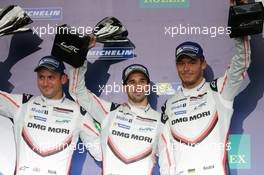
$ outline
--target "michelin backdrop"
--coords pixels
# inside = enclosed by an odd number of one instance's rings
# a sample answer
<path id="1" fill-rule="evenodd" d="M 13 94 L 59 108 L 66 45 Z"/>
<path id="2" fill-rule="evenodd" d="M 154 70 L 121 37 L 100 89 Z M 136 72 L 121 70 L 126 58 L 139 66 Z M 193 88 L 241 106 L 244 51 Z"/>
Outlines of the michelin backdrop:
<path id="1" fill-rule="evenodd" d="M 106 100 L 121 102 L 126 100 L 125 94 L 120 91 L 122 69 L 132 63 L 139 63 L 148 67 L 155 92 L 150 95 L 151 105 L 159 111 L 165 100 L 170 97 L 179 86 L 179 79 L 176 74 L 174 59 L 175 47 L 182 42 L 188 40 L 199 42 L 204 49 L 206 59 L 209 65 L 206 72 L 206 79 L 211 80 L 222 75 L 227 67 L 234 52 L 234 44 L 227 34 L 231 31 L 226 27 L 228 16 L 229 1 L 207 0 L 77 0 L 73 1 L 67 0 L 45 0 L 40 1 L 28 0 L 0 0 L 0 8 L 12 4 L 16 4 L 24 8 L 34 21 L 30 26 L 33 32 L 4 36 L 0 38 L 0 88 L 5 91 L 15 93 L 24 93 L 39 94 L 36 84 L 36 74 L 32 71 L 40 58 L 51 53 L 52 46 L 55 35 L 55 29 L 58 25 L 67 24 L 75 28 L 78 33 L 91 32 L 95 24 L 106 16 L 115 16 L 125 25 L 129 33 L 128 37 L 135 46 L 121 47 L 115 52 L 110 46 L 103 46 L 98 43 L 94 49 L 89 52 L 87 58 L 89 62 L 87 77 L 87 85 L 93 92 Z M 236 97 L 234 106 L 235 110 L 232 121 L 230 143 L 233 148 L 229 153 L 229 163 L 232 175 L 262 174 L 261 162 L 262 162 L 264 140 L 262 134 L 264 130 L 262 126 L 264 122 L 263 114 L 264 98 L 263 100 L 264 82 L 262 77 L 264 73 L 264 41 L 262 35 L 254 35 L 251 40 L 252 52 L 252 63 L 248 71 L 248 77 L 242 86 L 240 94 Z M 89 154 L 81 147 L 74 153 L 72 174 L 85 174 L 100 175 L 100 164 L 93 161 Z M 6 133 L 1 132 L 1 140 L 13 146 L 13 142 L 7 139 L 14 139 L 10 133 L 12 124 L 7 120 L 6 123 L 0 123 L 1 130 L 5 125 Z M 1 146 L 2 153 L 7 148 Z M 154 174 L 158 174 L 158 166 Z M 0 173 L 6 171 L 0 169 Z M 14 155 L 13 151 L 10 155 Z"/>

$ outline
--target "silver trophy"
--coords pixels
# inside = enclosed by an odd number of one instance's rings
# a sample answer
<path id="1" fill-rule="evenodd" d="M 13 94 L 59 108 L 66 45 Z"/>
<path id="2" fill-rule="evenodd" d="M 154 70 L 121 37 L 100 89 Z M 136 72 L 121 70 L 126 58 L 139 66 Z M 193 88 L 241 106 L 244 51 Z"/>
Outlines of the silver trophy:
<path id="1" fill-rule="evenodd" d="M 16 5 L 10 5 L 6 7 L 1 9 L 0 10 L 0 36 L 17 33 L 20 32 L 24 32 L 31 31 L 31 29 L 23 27 L 33 22 L 30 18 L 25 12 L 22 8 Z"/>

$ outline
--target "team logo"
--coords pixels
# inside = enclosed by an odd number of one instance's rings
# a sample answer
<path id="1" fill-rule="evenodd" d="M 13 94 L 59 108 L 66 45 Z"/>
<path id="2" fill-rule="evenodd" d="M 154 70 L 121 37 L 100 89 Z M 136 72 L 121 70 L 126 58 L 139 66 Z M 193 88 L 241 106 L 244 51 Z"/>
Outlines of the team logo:
<path id="1" fill-rule="evenodd" d="M 180 104 L 172 107 L 171 110 L 173 110 L 186 107 L 186 103 L 182 103 L 184 104 Z"/>
<path id="2" fill-rule="evenodd" d="M 68 123 L 72 120 L 63 119 L 61 120 L 58 119 L 54 122 L 58 124 L 63 124 Z"/>
<path id="3" fill-rule="evenodd" d="M 80 49 L 72 45 L 67 45 L 66 42 L 62 42 L 58 45 L 62 50 L 66 50 L 68 52 L 73 53 L 71 52 L 77 53 L 81 50 Z"/>
<path id="4" fill-rule="evenodd" d="M 207 101 L 203 102 L 194 107 L 194 110 L 197 110 L 203 107 L 204 105 L 205 107 L 207 102 L 205 102 Z"/>
<path id="5" fill-rule="evenodd" d="M 186 114 L 187 111 L 185 110 L 181 110 L 183 111 L 177 111 L 173 114 L 178 115 Z"/>
<path id="6" fill-rule="evenodd" d="M 138 131 L 141 132 L 151 132 L 155 129 L 154 128 L 148 127 L 142 127 L 138 128 Z"/>
<path id="7" fill-rule="evenodd" d="M 36 113 L 48 115 L 48 110 L 40 109 L 33 107 L 32 109 L 31 107 L 31 111 Z"/>
<path id="8" fill-rule="evenodd" d="M 131 126 L 123 124 L 115 122 L 114 121 L 113 126 L 116 126 L 123 129 L 128 129 L 129 131 L 130 127 Z"/>
<path id="9" fill-rule="evenodd" d="M 132 123 L 132 119 L 129 119 L 123 116 L 121 116 L 117 115 L 116 118 L 117 119 L 122 121 L 126 121 L 127 122 Z"/>
<path id="10" fill-rule="evenodd" d="M 34 119 L 40 121 L 46 122 L 47 120 L 47 118 L 39 116 L 34 116 Z"/>

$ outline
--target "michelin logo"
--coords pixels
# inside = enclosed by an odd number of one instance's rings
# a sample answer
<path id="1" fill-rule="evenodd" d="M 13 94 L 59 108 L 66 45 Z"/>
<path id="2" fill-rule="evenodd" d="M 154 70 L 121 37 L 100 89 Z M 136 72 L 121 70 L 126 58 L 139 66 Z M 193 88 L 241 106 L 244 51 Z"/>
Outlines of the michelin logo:
<path id="1" fill-rule="evenodd" d="M 31 19 L 36 20 L 62 20 L 62 8 L 60 7 L 48 7 L 46 8 L 24 8 L 25 12 L 29 15 Z"/>
<path id="2" fill-rule="evenodd" d="M 87 58 L 88 60 L 90 59 L 107 60 L 120 60 L 129 59 L 134 57 L 134 48 L 132 47 L 109 47 L 101 48 L 95 47 L 91 49 L 90 49 L 87 54 Z"/>

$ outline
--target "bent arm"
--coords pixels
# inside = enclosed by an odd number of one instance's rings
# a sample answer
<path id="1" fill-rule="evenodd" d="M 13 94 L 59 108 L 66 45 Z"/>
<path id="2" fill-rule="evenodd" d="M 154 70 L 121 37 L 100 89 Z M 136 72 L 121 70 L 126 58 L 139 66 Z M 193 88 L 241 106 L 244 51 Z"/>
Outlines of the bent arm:
<path id="1" fill-rule="evenodd" d="M 20 107 L 22 103 L 22 95 L 10 94 L 3 91 L 0 91 L 0 114 L 3 116 L 10 118 L 14 118 L 15 115 L 17 111 Z"/>
<path id="2" fill-rule="evenodd" d="M 232 59 L 230 65 L 226 71 L 224 77 L 218 78 L 217 83 L 218 91 L 225 100 L 232 101 L 238 93 L 243 80 L 244 80 L 246 73 L 251 61 L 250 56 L 251 53 L 250 48 L 250 44 L 249 37 L 247 36 L 243 38 L 235 38 L 235 55 Z"/>
<path id="3" fill-rule="evenodd" d="M 111 103 L 103 100 L 99 98 L 88 89 L 86 88 L 85 83 L 85 75 L 87 68 L 87 66 L 86 61 L 83 66 L 77 69 L 73 68 L 70 71 L 70 80 L 69 91 L 73 99 L 87 110 L 88 112 L 97 122 L 102 123 L 102 122 L 110 110 L 111 106 Z"/>

